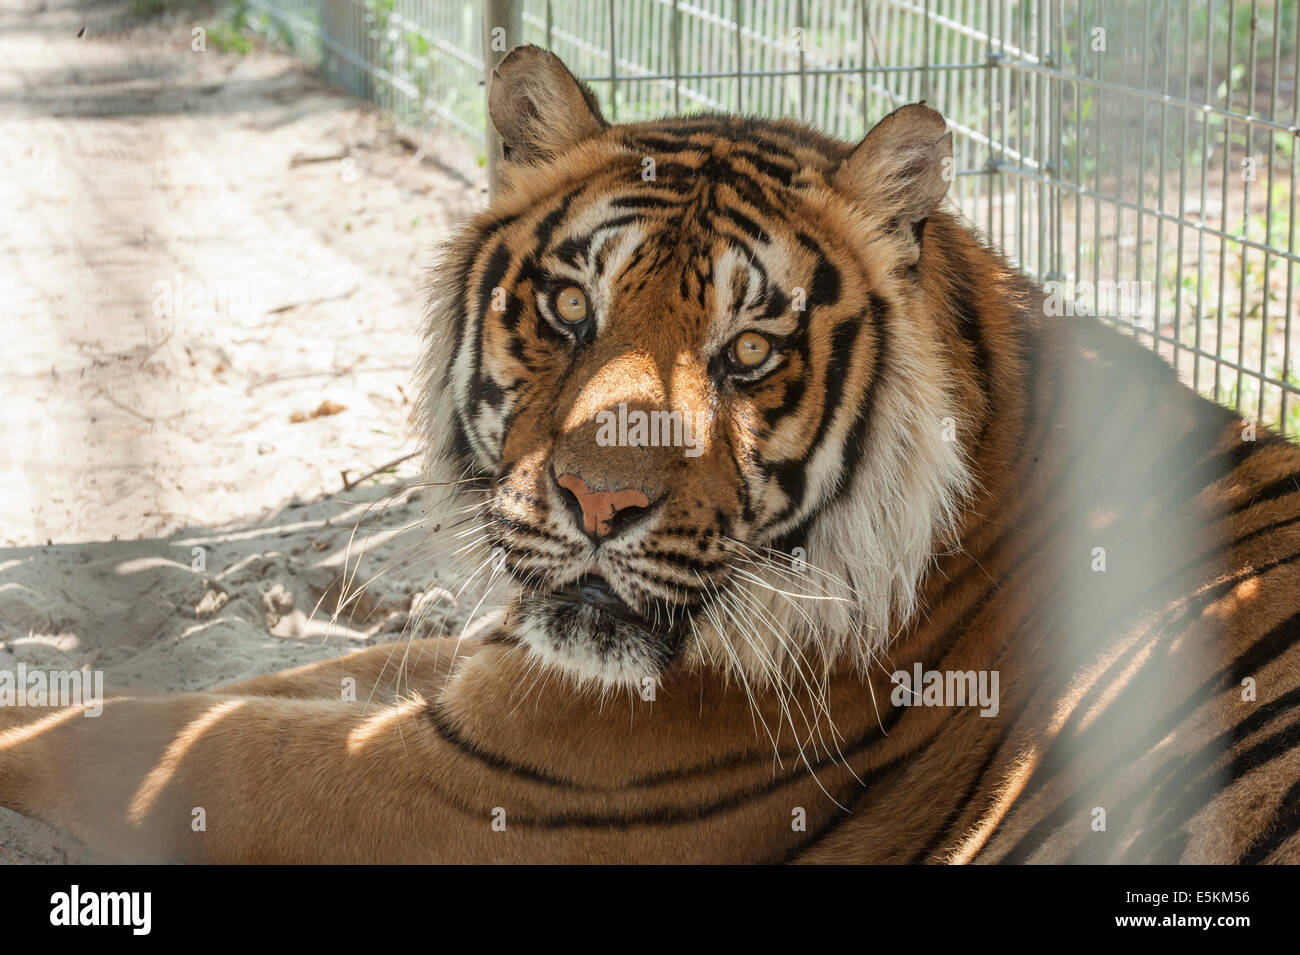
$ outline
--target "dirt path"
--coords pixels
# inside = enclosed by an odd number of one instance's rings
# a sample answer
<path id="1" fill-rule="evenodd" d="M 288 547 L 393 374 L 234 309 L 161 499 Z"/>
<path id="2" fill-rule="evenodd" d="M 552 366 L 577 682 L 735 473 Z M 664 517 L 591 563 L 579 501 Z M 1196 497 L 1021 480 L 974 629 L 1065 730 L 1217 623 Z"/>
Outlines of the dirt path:
<path id="1" fill-rule="evenodd" d="M 421 162 L 371 110 L 324 86 L 289 58 L 265 50 L 243 56 L 190 50 L 191 29 L 212 19 L 207 11 L 130 25 L 131 2 L 66 3 L 0 0 L 0 341 L 0 666 L 102 669 L 106 684 L 154 691 L 202 688 L 401 636 L 414 602 L 438 596 L 435 567 L 406 553 L 419 507 L 402 497 L 373 506 L 385 492 L 416 476 L 414 461 L 345 494 L 340 471 L 359 475 L 416 449 L 407 419 L 422 300 L 421 275 L 437 242 L 481 201 L 482 184 L 467 146 Z M 0 810 L 0 862 L 87 860 L 96 857 L 49 828 Z M 388 571 L 336 626 L 325 621 L 347 561 L 363 554 L 368 562 L 357 580 L 382 567 Z"/>
<path id="2" fill-rule="evenodd" d="M 308 76 L 295 61 L 263 51 L 245 56 L 190 51 L 190 30 L 210 16 L 172 17 L 134 30 L 114 26 L 130 2 L 35 12 L 40 4 L 5 0 L 0 17 L 0 163 L 10 173 L 0 179 L 0 300 L 5 373 L 0 380 L 6 422 L 0 451 L 0 545 L 161 536 L 188 525 L 209 526 L 266 514 L 294 498 L 311 499 L 339 490 L 343 468 L 362 473 L 409 450 L 407 382 L 420 306 L 420 274 L 432 245 L 478 202 L 478 185 L 417 162 L 373 114 Z M 346 412 L 292 423 L 293 412 L 310 414 L 328 400 Z"/>

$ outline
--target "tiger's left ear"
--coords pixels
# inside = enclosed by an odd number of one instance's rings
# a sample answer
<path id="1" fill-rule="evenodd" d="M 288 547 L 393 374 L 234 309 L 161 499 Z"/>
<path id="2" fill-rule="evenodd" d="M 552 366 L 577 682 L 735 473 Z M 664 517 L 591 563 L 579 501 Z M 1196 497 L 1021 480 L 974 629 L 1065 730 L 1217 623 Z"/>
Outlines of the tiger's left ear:
<path id="1" fill-rule="evenodd" d="M 915 247 L 915 255 L 919 257 L 920 242 L 925 220 L 936 211 L 947 192 L 952 174 L 952 137 L 941 114 L 922 103 L 903 106 L 879 121 L 835 173 L 834 183 L 837 188 L 862 200 L 864 205 L 883 212 L 898 225 L 900 233 Z"/>
<path id="2" fill-rule="evenodd" d="M 594 93 L 574 76 L 555 54 L 534 45 L 526 45 L 512 49 L 492 72 L 488 85 L 488 109 L 490 118 L 501 138 L 507 161 L 527 163 L 546 162 L 574 144 L 598 134 L 607 128 Z"/>

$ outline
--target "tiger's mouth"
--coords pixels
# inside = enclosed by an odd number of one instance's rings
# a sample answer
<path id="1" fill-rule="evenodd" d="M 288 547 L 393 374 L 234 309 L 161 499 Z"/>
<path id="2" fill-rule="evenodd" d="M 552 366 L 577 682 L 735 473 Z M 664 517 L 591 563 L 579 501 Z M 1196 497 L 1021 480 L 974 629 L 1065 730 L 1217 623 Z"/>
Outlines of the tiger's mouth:
<path id="1" fill-rule="evenodd" d="M 689 607 L 658 605 L 643 613 L 619 596 L 611 583 L 598 572 L 588 572 L 570 583 L 551 591 L 526 594 L 518 604 L 519 633 L 543 659 L 583 679 L 600 683 L 642 686 L 647 678 L 654 678 L 680 654 L 691 626 Z"/>
<path id="2" fill-rule="evenodd" d="M 644 613 L 637 610 L 620 597 L 606 578 L 597 571 L 584 575 L 573 582 L 548 594 L 547 599 L 561 611 L 580 611 L 583 618 L 625 634 L 629 628 L 647 639 L 659 642 L 665 649 L 667 658 L 675 655 L 689 626 L 690 608 L 685 606 L 659 607 L 657 613 Z"/>
<path id="3" fill-rule="evenodd" d="M 588 573 L 567 586 L 552 592 L 550 598 L 561 603 L 590 607 L 603 614 L 638 628 L 652 635 L 657 635 L 659 628 L 649 619 L 635 610 L 618 596 L 605 578 L 598 574 Z"/>

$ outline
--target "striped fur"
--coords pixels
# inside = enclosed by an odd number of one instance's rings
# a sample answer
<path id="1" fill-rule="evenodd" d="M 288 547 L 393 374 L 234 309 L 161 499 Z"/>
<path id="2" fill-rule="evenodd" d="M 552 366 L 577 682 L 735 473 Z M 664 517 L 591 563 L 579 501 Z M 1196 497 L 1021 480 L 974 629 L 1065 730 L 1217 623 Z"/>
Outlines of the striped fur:
<path id="1" fill-rule="evenodd" d="M 793 461 L 773 482 L 788 491 L 771 521 L 744 519 L 762 489 L 743 498 L 728 522 L 754 550 L 803 545 L 837 601 L 801 602 L 731 578 L 743 619 L 698 611 L 681 670 L 747 668 L 742 681 L 777 696 L 828 685 L 833 689 L 767 715 L 821 756 L 791 774 L 818 776 L 840 805 L 768 858 L 910 861 L 1169 860 L 1257 861 L 1298 851 L 1300 755 L 1292 752 L 1300 697 L 1300 570 L 1300 451 L 1262 431 L 1185 390 L 1159 358 L 1091 320 L 1046 318 L 1040 293 L 948 212 L 928 216 L 917 264 L 902 263 L 890 210 L 833 192 L 851 148 L 796 124 L 711 115 L 610 128 L 552 160 L 517 170 L 502 200 L 472 223 L 446 259 L 438 315 L 458 314 L 451 381 L 493 378 L 489 393 L 508 396 L 486 432 L 540 434 L 541 410 L 565 412 L 564 367 L 509 362 L 505 335 L 495 361 L 463 345 L 470 330 L 492 328 L 482 289 L 525 282 L 556 245 L 581 244 L 609 229 L 616 236 L 599 302 L 645 319 L 612 332 L 620 348 L 673 349 L 692 336 L 707 342 L 735 262 L 757 263 L 767 287 L 810 286 L 814 304 L 794 328 L 789 374 L 753 398 L 758 430 L 773 436 L 756 457 Z M 999 673 L 1001 712 L 890 706 L 890 672 L 922 668 Z M 513 457 L 475 436 L 475 386 L 449 389 L 463 416 L 453 443 L 488 453 L 444 460 L 498 478 Z M 756 478 L 709 458 L 694 463 L 725 488 Z M 703 548 L 693 572 L 723 580 L 728 551 Z M 948 416 L 958 423 L 952 448 L 924 446 Z M 688 500 L 676 522 L 719 532 Z M 759 575 L 777 589 L 813 590 L 770 568 Z M 587 663 L 548 653 L 545 663 L 584 676 Z M 774 786 L 758 753 L 749 792 Z M 656 182 L 639 181 L 646 156 L 655 159 Z M 1242 700 L 1245 678 L 1257 680 L 1256 701 Z M 796 766 L 808 754 L 776 746 Z M 734 782 L 715 803 L 747 791 Z M 1094 570 L 1096 548 L 1104 548 L 1106 570 Z"/>
<path id="2" fill-rule="evenodd" d="M 672 653 L 740 670 L 759 683 L 800 662 L 824 672 L 847 656 L 862 669 L 888 644 L 892 620 L 909 618 L 936 541 L 951 541 L 960 505 L 974 487 L 966 450 L 982 399 L 950 375 L 952 318 L 928 311 L 914 261 L 915 242 L 888 190 L 864 190 L 849 217 L 839 176 L 852 149 L 795 124 L 697 117 L 620 127 L 568 149 L 561 161 L 513 166 L 503 197 L 468 225 L 437 268 L 422 392 L 433 478 L 450 484 L 472 474 L 493 485 L 483 552 L 468 552 L 466 566 L 477 567 L 498 547 L 514 579 L 527 582 L 515 622 L 537 657 L 593 684 L 638 684 L 669 660 L 658 646 L 643 653 L 545 633 L 529 608 L 538 595 L 576 580 L 594 561 L 636 610 L 668 617 L 691 612 L 689 639 Z M 654 522 L 595 551 L 564 511 L 552 474 L 568 467 L 615 482 L 642 481 L 651 498 L 665 496 Z M 595 416 L 623 404 L 708 420 L 700 455 L 687 458 L 680 449 L 597 448 Z M 754 382 L 718 380 L 717 357 L 734 334 L 761 330 L 777 345 L 775 368 Z M 544 289 L 573 282 L 587 288 L 599 325 L 590 342 L 570 342 L 548 321 Z M 962 341 L 961 371 L 983 375 L 984 345 Z M 741 641 L 728 632 L 732 606 L 760 620 Z M 818 598 L 794 602 L 785 594 L 792 586 Z M 945 440 L 945 423 L 958 431 L 957 440 Z M 814 568 L 800 573 L 795 554 Z"/>
<path id="3" fill-rule="evenodd" d="M 611 127 L 557 59 L 527 48 L 503 62 L 489 98 L 511 157 L 501 198 L 466 226 L 436 269 L 420 409 L 437 481 L 431 523 L 465 538 L 469 580 L 499 547 L 512 587 L 504 624 L 485 640 L 413 643 L 397 689 L 387 647 L 203 694 L 109 701 L 100 720 L 0 710 L 0 799 L 120 852 L 216 861 L 902 862 L 1298 862 L 1300 843 L 1300 449 L 1190 392 L 1159 357 L 1095 320 L 1048 318 L 1041 293 L 936 200 L 932 166 L 946 145 L 927 110 L 894 114 L 855 149 L 794 123 L 707 116 Z M 593 549 L 547 484 L 554 460 L 608 485 L 632 483 L 667 495 L 637 526 Z M 686 622 L 672 640 L 548 616 L 548 595 L 596 560 L 631 606 Z M 701 451 L 598 446 L 593 414 L 616 404 L 707 414 Z M 898 672 L 998 674 L 997 714 L 969 705 L 899 705 Z M 781 364 L 753 382 L 715 374 L 716 350 L 746 327 L 769 333 Z M 583 338 L 566 338 L 539 292 L 555 281 L 582 283 L 597 321 Z M 376 691 L 372 707 L 338 702 L 341 676 Z M 198 840 L 187 827 L 196 804 L 219 824 Z M 807 310 L 792 310 L 793 288 L 806 290 Z"/>

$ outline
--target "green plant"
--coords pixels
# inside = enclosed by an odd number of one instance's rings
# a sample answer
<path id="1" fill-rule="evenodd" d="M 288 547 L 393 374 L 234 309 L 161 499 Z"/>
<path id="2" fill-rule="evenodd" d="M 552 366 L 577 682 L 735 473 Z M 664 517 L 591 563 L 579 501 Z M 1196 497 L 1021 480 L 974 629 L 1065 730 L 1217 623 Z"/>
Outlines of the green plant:
<path id="1" fill-rule="evenodd" d="M 235 53 L 242 55 L 251 52 L 254 44 L 239 24 L 224 19 L 213 22 L 207 29 L 207 36 L 208 42 L 213 49 L 220 52 Z"/>
<path id="2" fill-rule="evenodd" d="M 202 0 L 134 0 L 134 11 L 137 16 L 145 17 L 158 16 L 171 11 L 197 6 Z"/>

